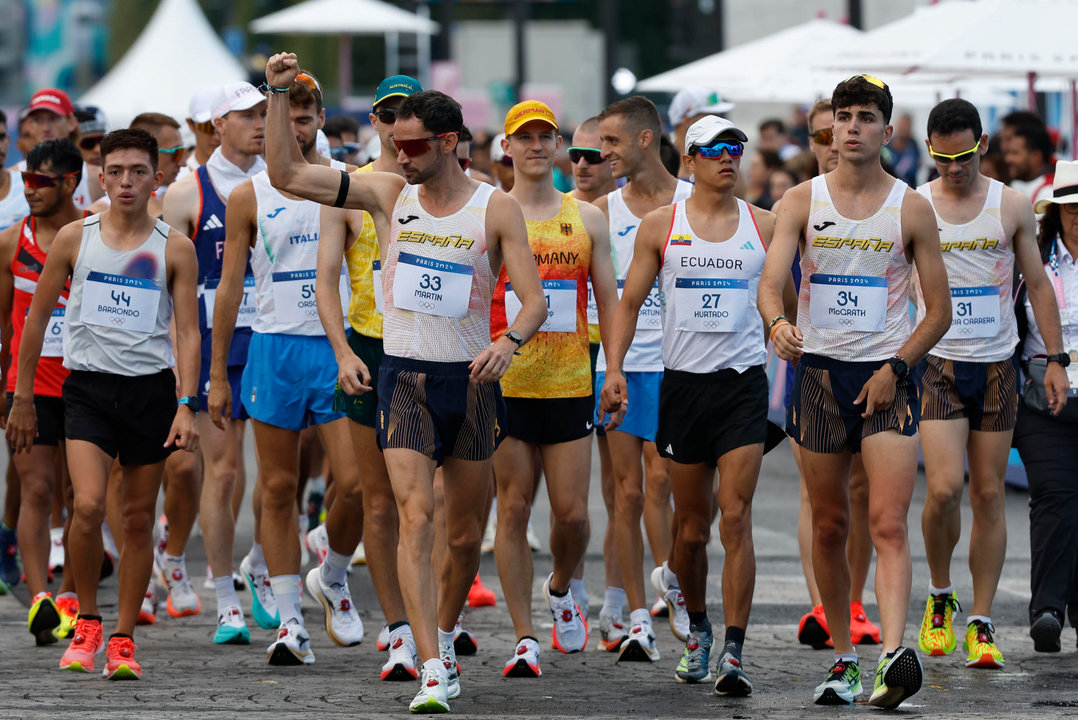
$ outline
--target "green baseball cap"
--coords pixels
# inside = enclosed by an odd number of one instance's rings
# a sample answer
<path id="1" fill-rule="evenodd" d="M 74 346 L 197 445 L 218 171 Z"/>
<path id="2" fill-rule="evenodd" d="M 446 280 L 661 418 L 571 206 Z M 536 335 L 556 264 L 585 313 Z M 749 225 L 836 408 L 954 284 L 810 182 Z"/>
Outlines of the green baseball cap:
<path id="1" fill-rule="evenodd" d="M 375 93 L 374 106 L 391 97 L 406 97 L 419 92 L 423 91 L 421 84 L 415 79 L 409 76 L 403 75 L 396 75 L 387 78 L 380 82 Z"/>

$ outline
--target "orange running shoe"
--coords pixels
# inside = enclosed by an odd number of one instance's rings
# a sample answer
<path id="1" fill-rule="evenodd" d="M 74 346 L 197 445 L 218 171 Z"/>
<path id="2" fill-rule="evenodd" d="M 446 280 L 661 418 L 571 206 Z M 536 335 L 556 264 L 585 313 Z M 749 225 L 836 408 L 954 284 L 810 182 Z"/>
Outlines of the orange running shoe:
<path id="1" fill-rule="evenodd" d="M 850 604 L 850 623 L 851 643 L 855 645 L 860 644 L 881 644 L 880 628 L 873 623 L 868 618 L 861 601 L 857 601 Z"/>
<path id="2" fill-rule="evenodd" d="M 109 680 L 133 680 L 142 678 L 142 668 L 134 658 L 136 646 L 130 637 L 112 637 L 108 640 L 107 649 L 107 662 L 103 674 Z"/>
<path id="3" fill-rule="evenodd" d="M 103 651 L 102 629 L 100 621 L 93 621 L 79 618 L 76 623 L 74 634 L 68 648 L 63 655 L 59 664 L 60 668 L 87 673 L 94 671 L 94 657 Z"/>
<path id="4" fill-rule="evenodd" d="M 809 645 L 815 649 L 822 649 L 833 646 L 828 628 L 826 619 L 822 605 L 817 605 L 810 612 L 805 614 L 801 619 L 798 630 L 798 639 L 801 644 Z"/>
<path id="5" fill-rule="evenodd" d="M 59 612 L 61 620 L 60 624 L 55 631 L 57 638 L 62 639 L 67 639 L 72 636 L 77 620 L 79 610 L 79 606 L 77 596 L 68 596 L 60 595 L 55 600 L 55 604 Z"/>
<path id="6" fill-rule="evenodd" d="M 484 586 L 478 573 L 474 579 L 468 594 L 467 601 L 469 607 L 474 607 L 494 606 L 497 602 L 494 591 Z"/>

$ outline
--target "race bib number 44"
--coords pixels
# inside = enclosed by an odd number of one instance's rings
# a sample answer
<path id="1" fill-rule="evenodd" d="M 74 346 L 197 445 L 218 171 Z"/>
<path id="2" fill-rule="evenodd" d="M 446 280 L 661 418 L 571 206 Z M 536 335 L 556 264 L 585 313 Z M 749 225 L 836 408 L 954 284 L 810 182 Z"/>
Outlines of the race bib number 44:
<path id="1" fill-rule="evenodd" d="M 161 290 L 153 280 L 91 271 L 84 282 L 80 319 L 83 323 L 146 334 L 154 333 Z"/>
<path id="2" fill-rule="evenodd" d="M 399 255 L 392 290 L 394 304 L 397 308 L 434 315 L 453 318 L 462 318 L 467 315 L 470 299 L 474 270 L 472 266 L 418 256 L 402 251 Z"/>
<path id="3" fill-rule="evenodd" d="M 575 332 L 577 327 L 576 299 L 577 295 L 575 280 L 543 280 L 542 285 L 547 311 L 547 318 L 538 330 L 548 332 Z M 513 290 L 511 284 L 506 283 L 505 308 L 508 327 L 513 324 L 523 305 Z"/>
<path id="4" fill-rule="evenodd" d="M 675 278 L 675 301 L 677 330 L 698 332 L 733 332 L 741 329 L 749 302 L 748 279 L 697 278 Z"/>
<path id="5" fill-rule="evenodd" d="M 983 338 L 996 337 L 1000 329 L 1000 305 L 999 288 L 994 286 L 977 287 L 951 288 L 952 302 L 952 324 L 943 339 Z"/>
<path id="6" fill-rule="evenodd" d="M 810 277 L 810 320 L 814 328 L 849 330 L 863 332 L 881 332 L 885 325 L 888 289 L 886 277 L 820 274 L 816 273 Z"/>

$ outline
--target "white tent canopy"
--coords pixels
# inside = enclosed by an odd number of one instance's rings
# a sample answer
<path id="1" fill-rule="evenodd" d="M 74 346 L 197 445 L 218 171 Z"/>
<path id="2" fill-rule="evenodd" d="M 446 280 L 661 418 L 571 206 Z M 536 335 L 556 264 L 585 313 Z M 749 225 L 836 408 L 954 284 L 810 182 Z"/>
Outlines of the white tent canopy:
<path id="1" fill-rule="evenodd" d="M 164 113 L 182 123 L 187 114 L 190 97 L 202 87 L 243 79 L 247 76 L 243 67 L 224 45 L 194 0 L 161 0 L 154 14 L 140 36 L 123 57 L 104 77 L 78 100 L 78 104 L 97 106 L 103 110 L 112 128 L 126 126 L 135 115 L 150 111 Z"/>
<path id="2" fill-rule="evenodd" d="M 254 20 L 250 26 L 255 33 L 299 34 L 356 34 L 413 33 L 432 35 L 438 32 L 439 24 L 379 0 L 310 0 Z"/>

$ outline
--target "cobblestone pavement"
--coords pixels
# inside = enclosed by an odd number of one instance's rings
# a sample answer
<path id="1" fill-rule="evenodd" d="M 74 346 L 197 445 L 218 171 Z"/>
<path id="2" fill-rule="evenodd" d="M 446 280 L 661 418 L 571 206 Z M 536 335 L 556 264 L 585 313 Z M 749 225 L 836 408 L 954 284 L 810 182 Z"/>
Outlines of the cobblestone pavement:
<path id="1" fill-rule="evenodd" d="M 642 718 L 669 717 L 787 718 L 845 716 L 879 712 L 863 703 L 849 709 L 815 707 L 810 695 L 829 667 L 831 654 L 795 644 L 796 623 L 808 606 L 796 546 L 798 475 L 785 445 L 766 457 L 753 511 L 758 574 L 744 661 L 756 689 L 749 699 L 726 699 L 713 696 L 710 685 L 690 686 L 675 684 L 672 672 L 682 649 L 662 620 L 655 622 L 662 659 L 656 664 L 615 664 L 615 656 L 594 650 L 568 656 L 549 649 L 550 624 L 540 586 L 551 565 L 548 551 L 536 553 L 533 606 L 543 644 L 541 680 L 505 680 L 500 671 L 515 644 L 491 555 L 484 556 L 481 571 L 485 582 L 499 593 L 497 607 L 465 611 L 465 626 L 479 637 L 479 654 L 462 659 L 462 697 L 452 703 L 453 713 L 463 716 Z M 354 600 L 367 626 L 367 639 L 360 647 L 338 648 L 327 639 L 320 609 L 305 595 L 304 609 L 318 663 L 309 667 L 273 668 L 264 659 L 273 632 L 257 628 L 251 620 L 252 646 L 213 646 L 213 592 L 201 587 L 204 553 L 197 535 L 188 548 L 188 564 L 204 601 L 202 615 L 174 621 L 161 611 L 156 625 L 138 629 L 136 640 L 146 676 L 142 682 L 110 683 L 95 675 L 60 672 L 56 667 L 63 645 L 36 648 L 25 629 L 27 597 L 23 587 L 0 601 L 0 718 L 121 718 L 282 717 L 295 718 L 403 716 L 417 686 L 413 683 L 385 683 L 376 679 L 384 656 L 373 645 L 382 621 L 366 570 L 359 566 L 351 577 Z M 1009 551 L 994 611 L 997 638 L 1008 662 L 1002 671 L 966 670 L 961 649 L 951 657 L 925 659 L 925 687 L 896 712 L 905 717 L 1052 718 L 1078 716 L 1078 656 L 1073 629 L 1064 630 L 1064 651 L 1057 655 L 1036 655 L 1027 634 L 1029 551 L 1025 493 L 1007 492 Z M 925 489 L 921 476 L 910 517 L 915 582 L 905 640 L 914 647 L 928 580 L 918 513 Z M 592 620 L 595 625 L 603 591 L 601 542 L 605 519 L 595 468 L 591 504 L 593 527 L 586 577 L 592 601 Z M 967 567 L 969 514 L 967 508 L 963 538 L 956 553 L 953 576 L 961 600 L 972 599 Z M 712 541 L 709 606 L 713 622 L 721 626 L 719 583 L 722 547 Z M 106 629 L 115 617 L 115 579 L 102 584 Z M 252 526 L 246 510 L 237 533 L 237 563 L 248 545 Z M 549 510 L 541 492 L 534 523 L 544 541 Z M 872 669 L 879 650 L 862 645 L 863 665 Z M 870 588 L 864 601 L 871 617 L 878 617 Z M 249 610 L 249 593 L 240 596 Z"/>

